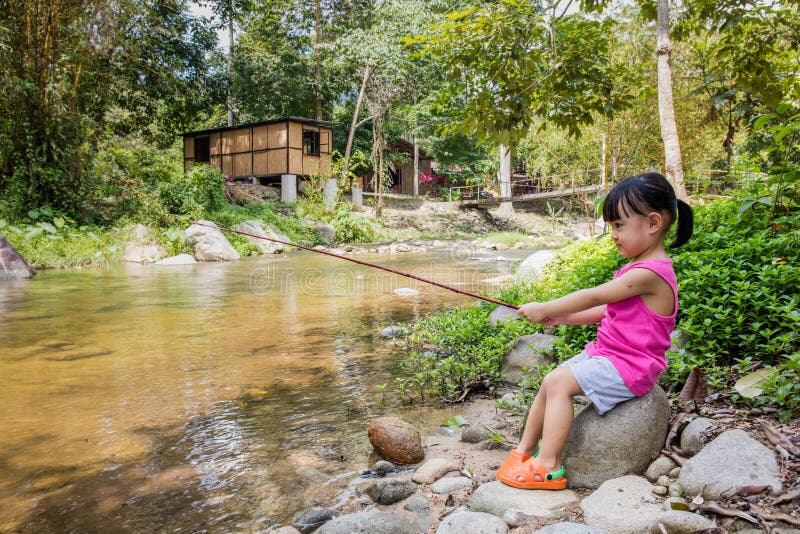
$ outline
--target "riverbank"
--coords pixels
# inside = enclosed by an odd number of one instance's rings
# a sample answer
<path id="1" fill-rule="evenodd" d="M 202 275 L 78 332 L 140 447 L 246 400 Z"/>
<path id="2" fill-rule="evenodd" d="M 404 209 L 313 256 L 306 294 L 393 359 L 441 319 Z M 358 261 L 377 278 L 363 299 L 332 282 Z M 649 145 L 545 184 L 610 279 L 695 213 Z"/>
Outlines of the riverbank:
<path id="1" fill-rule="evenodd" d="M 245 206 L 229 205 L 225 209 L 207 213 L 199 212 L 190 216 L 176 216 L 160 221 L 123 219 L 110 226 L 80 225 L 47 209 L 32 210 L 26 220 L 13 222 L 0 217 L 0 234 L 4 234 L 12 246 L 37 270 L 84 267 L 107 266 L 125 261 L 125 249 L 136 237 L 139 225 L 147 227 L 149 243 L 163 251 L 164 257 L 193 252 L 185 234 L 194 219 L 210 220 L 223 227 L 236 228 L 239 223 L 250 220 L 287 237 L 290 241 L 308 246 L 406 243 L 423 240 L 466 240 L 481 248 L 556 248 L 575 238 L 589 235 L 589 225 L 582 217 L 570 214 L 559 206 L 548 215 L 545 207 L 518 209 L 511 215 L 501 215 L 497 211 L 463 210 L 454 203 L 409 198 L 387 199 L 382 218 L 376 220 L 373 209 L 368 205 L 361 211 L 353 211 L 349 204 L 342 202 L 332 211 L 304 201 L 295 206 L 276 202 L 271 188 L 260 188 L 267 192 L 257 194 L 250 192 Z M 241 257 L 263 254 L 262 250 L 241 236 L 228 234 L 231 244 Z M 325 235 L 319 231 L 320 225 L 326 225 Z"/>
<path id="2" fill-rule="evenodd" d="M 410 468 L 400 467 L 382 476 L 377 454 L 365 459 L 363 474 L 349 474 L 336 500 L 317 499 L 316 506 L 296 515 L 294 524 L 278 531 L 284 534 L 326 523 L 318 532 L 341 534 L 349 533 L 361 521 L 368 520 L 374 524 L 372 532 L 426 532 L 432 534 L 456 534 L 464 531 L 521 534 L 537 531 L 552 533 L 634 534 L 659 531 L 659 523 L 668 532 L 689 532 L 795 533 L 800 525 L 800 507 L 797 503 L 796 470 L 781 454 L 781 448 L 767 432 L 796 436 L 798 424 L 785 425 L 764 414 L 748 419 L 748 413 L 733 413 L 722 403 L 710 402 L 688 412 L 671 402 L 670 433 L 662 455 L 657 455 L 640 474 L 621 474 L 593 487 L 579 487 L 557 492 L 514 489 L 495 481 L 495 474 L 516 442 L 524 420 L 520 411 L 499 408 L 495 396 L 476 395 L 459 407 L 450 422 L 422 436 L 425 460 Z M 719 469 L 719 464 L 737 459 L 745 464 L 735 469 Z M 765 465 L 760 459 L 773 457 L 783 461 Z M 514 393 L 514 388 L 499 388 L 497 395 Z M 583 401 L 576 404 L 576 409 L 594 410 Z M 735 484 L 734 489 L 718 489 L 721 484 Z"/>

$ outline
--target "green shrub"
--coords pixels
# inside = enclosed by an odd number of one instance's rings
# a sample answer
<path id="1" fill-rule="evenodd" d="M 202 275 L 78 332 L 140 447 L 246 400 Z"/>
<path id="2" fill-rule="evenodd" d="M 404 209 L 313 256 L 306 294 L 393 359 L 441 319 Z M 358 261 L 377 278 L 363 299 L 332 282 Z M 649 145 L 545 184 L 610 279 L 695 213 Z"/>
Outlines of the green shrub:
<path id="1" fill-rule="evenodd" d="M 712 388 L 729 388 L 738 375 L 731 372 L 741 361 L 756 362 L 779 370 L 764 387 L 765 395 L 758 402 L 777 404 L 784 414 L 797 413 L 800 402 L 796 382 L 800 342 L 800 227 L 781 213 L 772 219 L 771 205 L 755 203 L 742 211 L 742 201 L 723 200 L 696 208 L 696 234 L 686 246 L 671 252 L 679 282 L 680 304 L 677 328 L 684 334 L 685 348 L 667 355 L 669 366 L 661 380 L 665 386 L 680 387 L 693 367 L 704 369 Z M 424 318 L 416 327 L 414 342 L 435 344 L 445 348 L 421 361 L 417 355 L 411 358 L 412 366 L 424 370 L 424 376 L 410 380 L 412 384 L 429 383 L 439 395 L 452 396 L 457 389 L 478 376 L 491 381 L 498 376 L 511 334 L 540 329 L 533 325 L 509 327 L 505 323 L 493 329 L 479 320 L 488 317 L 488 308 L 480 303 L 465 311 L 449 312 Z M 607 237 L 573 243 L 562 249 L 534 285 L 508 287 L 500 293 L 499 299 L 513 304 L 550 300 L 579 289 L 595 286 L 611 279 L 614 272 L 627 261 L 620 257 Z M 553 348 L 557 361 L 573 356 L 596 336 L 596 326 L 561 325 L 556 331 L 564 340 Z M 481 361 L 485 368 L 476 374 L 474 361 Z M 528 380 L 527 387 L 536 386 L 535 377 Z"/>

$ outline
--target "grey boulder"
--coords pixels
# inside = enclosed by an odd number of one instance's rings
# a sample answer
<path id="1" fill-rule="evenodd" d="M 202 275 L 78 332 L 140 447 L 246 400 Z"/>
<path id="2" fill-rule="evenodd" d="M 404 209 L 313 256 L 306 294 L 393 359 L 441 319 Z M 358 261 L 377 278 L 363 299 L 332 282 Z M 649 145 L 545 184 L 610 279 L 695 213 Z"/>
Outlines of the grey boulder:
<path id="1" fill-rule="evenodd" d="M 562 522 L 560 523 L 552 524 L 536 531 L 537 533 L 544 534 L 607 534 L 606 531 L 583 524 L 571 522 Z"/>
<path id="2" fill-rule="evenodd" d="M 364 491 L 374 502 L 384 505 L 390 505 L 403 500 L 415 493 L 417 485 L 410 480 L 402 478 L 388 478 L 378 480 L 366 488 Z"/>
<path id="3" fill-rule="evenodd" d="M 36 273 L 8 241 L 4 235 L 0 234 L 0 279 L 28 279 L 33 277 Z"/>
<path id="4" fill-rule="evenodd" d="M 417 470 L 412 476 L 412 481 L 421 484 L 432 484 L 449 472 L 454 471 L 459 471 L 460 465 L 453 460 L 446 458 L 428 458 Z"/>
<path id="5" fill-rule="evenodd" d="M 517 311 L 513 309 L 509 308 L 505 306 L 499 306 L 490 313 L 489 318 L 490 323 L 492 326 L 496 326 L 498 322 L 503 322 L 517 319 L 521 319 L 521 317 Z"/>
<path id="6" fill-rule="evenodd" d="M 550 250 L 540 250 L 527 257 L 518 267 L 515 274 L 514 281 L 517 284 L 533 282 L 540 276 L 544 267 L 555 257 L 555 253 Z"/>
<path id="7" fill-rule="evenodd" d="M 441 522 L 436 532 L 438 534 L 507 534 L 508 528 L 504 521 L 493 515 L 485 513 L 459 510 L 449 515 Z"/>
<path id="8" fill-rule="evenodd" d="M 629 475 L 606 481 L 596 490 L 582 501 L 580 505 L 584 515 L 584 521 L 587 525 L 604 530 L 611 534 L 640 534 L 647 531 L 652 524 L 663 512 L 660 499 L 652 494 L 652 486 L 645 478 Z"/>
<path id="9" fill-rule="evenodd" d="M 680 436 L 680 447 L 685 454 L 691 456 L 695 455 L 700 452 L 705 445 L 707 433 L 713 429 L 713 420 L 700 417 L 693 420 L 685 427 Z"/>
<path id="10" fill-rule="evenodd" d="M 513 488 L 497 481 L 482 484 L 473 494 L 470 501 L 470 510 L 489 513 L 503 518 L 509 510 L 517 510 L 538 519 L 558 519 L 565 516 L 567 508 L 579 502 L 579 496 L 570 490 L 552 491 L 533 491 Z"/>
<path id="11" fill-rule="evenodd" d="M 216 223 L 210 221 L 200 220 L 198 224 L 194 224 L 185 230 L 188 242 L 194 247 L 194 252 L 195 258 L 199 261 L 232 261 L 239 260 L 240 256 L 220 230 L 216 228 Z"/>
<path id="12" fill-rule="evenodd" d="M 369 510 L 338 517 L 326 523 L 316 531 L 316 534 L 415 534 L 420 530 L 419 525 L 402 516 L 374 510 Z"/>
<path id="13" fill-rule="evenodd" d="M 779 493 L 782 488 L 778 463 L 772 451 L 742 430 L 735 429 L 725 432 L 709 443 L 696 455 L 688 460 L 682 467 L 677 483 L 687 495 L 694 496 L 701 494 L 705 499 L 714 500 L 734 494 L 740 486 L 753 486 L 766 485 L 771 487 L 773 493 Z"/>
<path id="14" fill-rule="evenodd" d="M 666 393 L 656 385 L 651 391 L 642 397 L 629 400 L 618 405 L 601 417 L 591 404 L 583 408 L 576 416 L 566 442 L 562 456 L 569 486 L 595 488 L 607 480 L 629 474 L 642 474 L 653 459 L 661 450 L 666 438 L 670 416 L 670 408 Z"/>
<path id="15" fill-rule="evenodd" d="M 515 384 L 520 382 L 525 375 L 523 368 L 534 369 L 536 366 L 552 362 L 552 358 L 548 354 L 548 352 L 559 338 L 556 336 L 544 334 L 533 334 L 519 337 L 506 357 L 503 372 L 507 381 Z"/>

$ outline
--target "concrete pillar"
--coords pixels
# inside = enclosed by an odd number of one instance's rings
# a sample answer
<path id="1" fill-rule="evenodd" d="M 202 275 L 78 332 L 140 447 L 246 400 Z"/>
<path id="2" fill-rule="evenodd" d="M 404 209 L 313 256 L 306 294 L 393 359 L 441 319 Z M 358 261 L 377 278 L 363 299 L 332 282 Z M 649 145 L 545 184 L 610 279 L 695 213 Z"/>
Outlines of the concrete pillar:
<path id="1" fill-rule="evenodd" d="M 511 149 L 501 144 L 499 148 L 500 156 L 500 169 L 499 173 L 500 191 L 500 197 L 512 197 L 511 180 Z M 498 213 L 509 215 L 513 213 L 513 204 L 510 202 L 503 202 L 498 209 Z"/>
<path id="2" fill-rule="evenodd" d="M 337 180 L 333 178 L 326 180 L 323 191 L 323 195 L 324 205 L 326 209 L 332 209 L 335 205 L 337 197 L 337 189 L 338 187 Z"/>
<path id="3" fill-rule="evenodd" d="M 283 202 L 292 204 L 297 201 L 297 176 L 293 174 L 283 174 L 281 177 L 281 199 Z"/>
<path id="4" fill-rule="evenodd" d="M 355 206 L 359 208 L 363 207 L 363 200 L 362 191 L 359 186 L 356 185 L 352 187 L 352 202 Z"/>

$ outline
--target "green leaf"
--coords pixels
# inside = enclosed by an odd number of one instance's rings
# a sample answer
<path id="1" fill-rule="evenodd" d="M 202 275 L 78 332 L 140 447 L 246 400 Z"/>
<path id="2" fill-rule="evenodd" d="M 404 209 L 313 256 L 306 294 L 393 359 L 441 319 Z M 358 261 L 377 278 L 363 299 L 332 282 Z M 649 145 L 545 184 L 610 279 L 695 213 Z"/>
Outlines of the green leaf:
<path id="1" fill-rule="evenodd" d="M 770 113 L 764 114 L 756 118 L 753 122 L 753 130 L 756 131 L 760 130 L 768 121 L 776 117 L 776 113 Z"/>
<path id="2" fill-rule="evenodd" d="M 749 398 L 753 398 L 762 394 L 763 392 L 762 386 L 766 379 L 776 373 L 778 369 L 759 369 L 741 378 L 735 383 L 734 388 L 742 397 Z"/>
<path id="3" fill-rule="evenodd" d="M 461 415 L 457 415 L 444 421 L 444 425 L 453 428 L 457 428 L 455 429 L 461 428 L 465 426 L 469 426 L 469 422 Z"/>
<path id="4" fill-rule="evenodd" d="M 36 224 L 45 231 L 51 234 L 55 234 L 56 233 L 56 229 L 52 224 L 42 221 L 41 221 Z"/>

